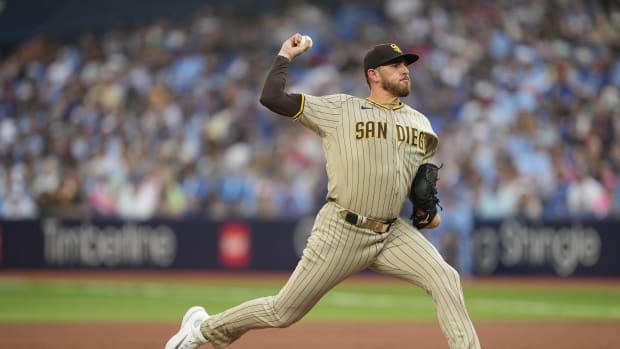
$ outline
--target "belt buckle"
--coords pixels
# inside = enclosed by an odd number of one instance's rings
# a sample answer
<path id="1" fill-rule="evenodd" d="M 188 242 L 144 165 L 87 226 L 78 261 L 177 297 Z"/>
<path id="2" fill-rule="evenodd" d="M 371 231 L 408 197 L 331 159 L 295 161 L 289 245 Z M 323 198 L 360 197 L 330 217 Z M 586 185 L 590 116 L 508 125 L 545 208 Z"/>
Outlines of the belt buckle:
<path id="1" fill-rule="evenodd" d="M 368 228 L 372 230 L 376 233 L 384 233 L 388 231 L 390 226 L 389 224 L 370 219 L 367 219 L 366 221 L 368 225 Z"/>
<path id="2" fill-rule="evenodd" d="M 388 232 L 393 222 L 387 223 L 381 222 L 374 219 L 369 218 L 361 216 L 355 213 L 345 209 L 339 211 L 339 215 L 347 222 L 353 225 L 363 228 L 369 229 L 376 233 L 383 233 Z"/>

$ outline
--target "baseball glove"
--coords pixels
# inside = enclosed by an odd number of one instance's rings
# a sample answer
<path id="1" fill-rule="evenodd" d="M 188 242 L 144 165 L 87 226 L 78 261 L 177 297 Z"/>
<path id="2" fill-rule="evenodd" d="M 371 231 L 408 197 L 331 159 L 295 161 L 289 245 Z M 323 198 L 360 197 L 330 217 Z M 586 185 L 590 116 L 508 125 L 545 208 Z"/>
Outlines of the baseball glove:
<path id="1" fill-rule="evenodd" d="M 409 197 L 413 205 L 413 212 L 411 217 L 413 225 L 418 229 L 422 229 L 431 223 L 437 214 L 437 205 L 441 208 L 437 194 L 437 189 L 436 185 L 438 180 L 438 172 L 440 167 L 430 163 L 425 163 L 420 166 L 413 180 L 410 192 Z"/>

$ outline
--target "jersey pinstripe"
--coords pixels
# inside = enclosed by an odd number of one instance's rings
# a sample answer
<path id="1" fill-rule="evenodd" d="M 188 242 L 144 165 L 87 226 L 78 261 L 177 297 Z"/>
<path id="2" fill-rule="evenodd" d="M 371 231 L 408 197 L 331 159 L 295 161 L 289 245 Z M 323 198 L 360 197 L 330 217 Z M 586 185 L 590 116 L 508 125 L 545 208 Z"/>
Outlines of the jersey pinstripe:
<path id="1" fill-rule="evenodd" d="M 329 201 L 319 212 L 302 258 L 287 282 L 277 295 L 253 299 L 211 317 L 202 324 L 201 329 L 215 349 L 224 349 L 248 331 L 254 329 L 287 327 L 301 319 L 330 290 L 346 278 L 366 268 L 407 281 L 424 289 L 433 297 L 440 326 L 452 349 L 479 349 L 480 345 L 474 328 L 466 311 L 457 272 L 444 261 L 438 252 L 419 231 L 399 218 L 388 233 L 379 234 L 347 223 L 338 216 L 339 206 Z"/>
<path id="2" fill-rule="evenodd" d="M 303 110 L 295 119 L 300 123 L 321 136 L 327 164 L 326 168 L 328 179 L 328 199 L 336 202 L 341 206 L 365 216 L 383 219 L 393 218 L 398 216 L 408 195 L 413 178 L 419 166 L 433 156 L 437 146 L 437 137 L 428 120 L 424 115 L 410 107 L 402 104 L 392 108 L 364 99 L 344 94 L 321 96 L 305 95 Z"/>
<path id="3" fill-rule="evenodd" d="M 411 183 L 419 166 L 430 160 L 437 148 L 437 137 L 426 116 L 403 104 L 391 108 L 374 102 L 344 94 L 323 96 L 302 95 L 300 110 L 292 118 L 321 136 L 325 154 L 328 179 L 328 201 L 319 212 L 302 257 L 288 281 L 277 295 L 254 299 L 212 316 L 202 323 L 201 330 L 215 349 L 226 348 L 245 333 L 254 329 L 287 327 L 299 320 L 332 288 L 348 277 L 367 268 L 405 280 L 426 290 L 433 298 L 440 326 L 451 349 L 480 349 L 480 343 L 465 306 L 458 273 L 446 263 L 436 249 L 417 229 L 400 218 L 396 219 L 388 232 L 380 233 L 351 224 L 338 215 L 343 207 L 368 217 L 383 219 L 398 217 L 409 192 Z"/>

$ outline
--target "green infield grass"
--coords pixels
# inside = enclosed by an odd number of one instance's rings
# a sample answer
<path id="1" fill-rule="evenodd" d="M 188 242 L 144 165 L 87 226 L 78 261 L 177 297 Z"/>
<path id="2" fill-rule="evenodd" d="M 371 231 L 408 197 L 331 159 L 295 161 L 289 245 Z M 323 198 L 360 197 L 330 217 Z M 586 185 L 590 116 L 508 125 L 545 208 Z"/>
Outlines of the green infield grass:
<path id="1" fill-rule="evenodd" d="M 103 281 L 38 279 L 34 280 L 16 277 L 0 277 L 0 322 L 161 322 L 178 321 L 188 306 L 203 305 L 210 313 L 216 313 L 249 299 L 276 294 L 283 281 L 199 281 L 185 282 L 181 280 L 165 281 Z M 562 287 L 531 284 L 516 287 L 499 284 L 471 282 L 464 285 L 465 299 L 472 318 L 476 321 L 591 321 L 620 322 L 620 287 Z M 436 319 L 431 297 L 421 290 L 403 283 L 385 282 L 344 282 L 327 294 L 303 321 L 432 321 Z"/>

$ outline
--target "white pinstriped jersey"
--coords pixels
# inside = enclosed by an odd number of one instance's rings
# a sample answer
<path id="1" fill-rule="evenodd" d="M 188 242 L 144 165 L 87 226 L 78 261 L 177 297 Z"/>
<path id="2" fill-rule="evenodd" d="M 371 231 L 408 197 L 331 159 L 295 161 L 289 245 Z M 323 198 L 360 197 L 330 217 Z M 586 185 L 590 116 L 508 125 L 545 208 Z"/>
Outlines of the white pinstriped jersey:
<path id="1" fill-rule="evenodd" d="M 335 94 L 324 96 L 303 95 L 302 108 L 293 118 L 322 137 L 322 141 L 327 164 L 326 169 L 328 177 L 328 198 L 343 207 L 365 216 L 383 219 L 398 217 L 407 198 L 413 178 L 420 164 L 427 162 L 434 155 L 438 142 L 437 137 L 428 119 L 423 114 L 404 104 L 392 108 L 376 103 L 369 99 L 364 99 L 344 94 Z"/>

